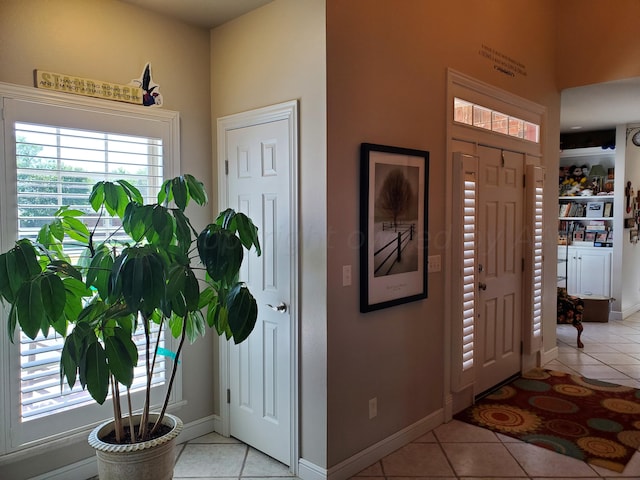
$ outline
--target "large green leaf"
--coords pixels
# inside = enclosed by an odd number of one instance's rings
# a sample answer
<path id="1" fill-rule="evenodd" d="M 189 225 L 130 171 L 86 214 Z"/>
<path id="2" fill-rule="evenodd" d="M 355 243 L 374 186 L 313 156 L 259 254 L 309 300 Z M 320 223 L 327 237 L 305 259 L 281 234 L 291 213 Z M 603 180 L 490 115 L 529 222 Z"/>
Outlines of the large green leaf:
<path id="1" fill-rule="evenodd" d="M 61 382 L 64 378 L 71 389 L 75 385 L 80 359 L 82 355 L 80 350 L 81 346 L 81 341 L 78 341 L 74 331 L 66 337 L 61 354 L 60 364 Z"/>
<path id="2" fill-rule="evenodd" d="M 134 377 L 134 368 L 137 362 L 137 355 L 132 358 L 125 342 L 132 344 L 135 352 L 135 346 L 128 335 L 115 334 L 116 331 L 122 332 L 121 328 L 117 327 L 114 331 L 114 335 L 109 336 L 104 339 L 105 345 L 105 351 L 110 371 L 118 382 L 130 388 Z"/>
<path id="3" fill-rule="evenodd" d="M 110 182 L 105 182 L 104 187 L 104 205 L 108 213 L 113 216 L 123 217 L 126 206 L 128 202 L 128 198 L 123 187 L 120 185 Z"/>
<path id="4" fill-rule="evenodd" d="M 199 205 L 205 205 L 208 200 L 205 188 L 203 183 L 199 181 L 189 174 L 185 174 L 184 177 L 186 181 L 190 197 Z"/>
<path id="5" fill-rule="evenodd" d="M 81 221 L 76 218 L 72 217 L 63 217 L 62 222 L 64 226 L 66 234 L 71 238 L 84 244 L 88 244 L 90 236 L 90 233 L 86 225 Z"/>
<path id="6" fill-rule="evenodd" d="M 44 274 L 40 279 L 41 301 L 49 324 L 54 325 L 63 315 L 65 306 L 66 294 L 64 285 L 61 279 L 56 274 Z"/>
<path id="7" fill-rule="evenodd" d="M 184 317 L 174 314 L 169 317 L 169 326 L 171 333 L 174 338 L 178 338 L 181 336 L 183 327 Z"/>
<path id="8" fill-rule="evenodd" d="M 186 182 L 184 178 L 180 176 L 172 179 L 171 183 L 173 194 L 173 198 L 176 205 L 181 211 L 184 211 L 188 205 L 189 199 Z"/>
<path id="9" fill-rule="evenodd" d="M 42 325 L 45 314 L 42 298 L 40 283 L 39 279 L 36 279 L 24 284 L 17 293 L 16 306 L 17 319 L 23 332 L 31 339 L 35 339 Z"/>
<path id="10" fill-rule="evenodd" d="M 139 204 L 143 204 L 144 200 L 140 192 L 136 187 L 126 180 L 121 179 L 116 181 L 123 189 L 128 197 L 134 202 Z"/>
<path id="11" fill-rule="evenodd" d="M 103 244 L 99 246 L 91 260 L 86 276 L 86 285 L 95 287 L 102 298 L 104 299 L 108 298 L 109 288 L 109 278 L 114 261 L 110 251 L 106 245 Z"/>
<path id="12" fill-rule="evenodd" d="M 257 304 L 254 298 L 248 289 L 244 284 L 239 283 L 231 289 L 227 298 L 228 319 L 229 327 L 232 332 L 234 341 L 237 345 L 246 339 L 254 328 L 257 317 Z"/>
<path id="13" fill-rule="evenodd" d="M 196 341 L 198 337 L 204 336 L 206 331 L 206 323 L 201 311 L 192 311 L 187 314 L 185 318 L 186 324 L 186 336 L 189 342 L 192 343 Z"/>
<path id="14" fill-rule="evenodd" d="M 48 272 L 55 273 L 59 273 L 65 276 L 68 276 L 76 279 L 82 282 L 82 275 L 79 270 L 67 261 L 65 260 L 53 260 L 48 264 L 46 268 Z"/>
<path id="15" fill-rule="evenodd" d="M 151 246 L 126 248 L 127 256 L 118 270 L 118 278 L 115 283 L 121 286 L 121 293 L 127 304 L 132 311 L 143 310 L 149 313 L 162 306 L 162 300 L 165 294 L 165 269 L 160 257 Z"/>
<path id="16" fill-rule="evenodd" d="M 244 247 L 250 250 L 252 246 L 255 246 L 257 255 L 261 256 L 261 249 L 258 236 L 258 229 L 246 215 L 242 213 L 236 213 L 235 219 L 238 235 Z"/>
<path id="17" fill-rule="evenodd" d="M 97 212 L 99 211 L 104 201 L 104 195 L 105 197 L 104 189 L 105 181 L 95 182 L 89 197 L 89 201 L 94 211 Z"/>
<path id="18" fill-rule="evenodd" d="M 157 196 L 158 204 L 167 204 L 173 200 L 172 184 L 172 180 L 165 180 L 162 185 Z"/>
<path id="19" fill-rule="evenodd" d="M 101 406 L 104 402 L 108 393 L 109 383 L 109 369 L 105 352 L 101 344 L 97 341 L 89 344 L 83 360 L 87 390 L 88 390 L 91 396 Z"/>
<path id="20" fill-rule="evenodd" d="M 191 233 L 192 231 L 188 219 L 182 211 L 178 210 L 174 210 L 173 212 L 176 228 L 175 232 L 178 246 L 180 247 L 182 252 L 186 253 L 189 249 L 191 245 L 192 239 Z"/>
<path id="21" fill-rule="evenodd" d="M 238 274 L 243 258 L 244 253 L 242 244 L 238 238 L 229 231 L 212 224 L 202 231 L 198 238 L 197 246 L 200 258 L 208 273 L 214 281 L 223 281 L 230 284 L 234 281 Z"/>
<path id="22" fill-rule="evenodd" d="M 157 205 L 153 207 L 152 220 L 152 224 L 153 228 L 148 230 L 146 237 L 151 243 L 157 243 L 163 247 L 170 245 L 172 243 L 174 231 L 174 220 L 166 207 Z"/>
<path id="23" fill-rule="evenodd" d="M 144 205 L 139 205 L 135 203 L 129 203 L 125 210 L 125 214 L 123 218 L 123 228 L 128 235 L 136 242 L 142 240 L 151 224 L 151 220 L 152 206 Z"/>
<path id="24" fill-rule="evenodd" d="M 83 300 L 91 295 L 91 291 L 87 288 L 83 282 L 71 277 L 67 277 L 62 280 L 65 290 L 65 298 L 64 317 L 67 322 L 75 322 L 78 318 L 83 308 Z"/>

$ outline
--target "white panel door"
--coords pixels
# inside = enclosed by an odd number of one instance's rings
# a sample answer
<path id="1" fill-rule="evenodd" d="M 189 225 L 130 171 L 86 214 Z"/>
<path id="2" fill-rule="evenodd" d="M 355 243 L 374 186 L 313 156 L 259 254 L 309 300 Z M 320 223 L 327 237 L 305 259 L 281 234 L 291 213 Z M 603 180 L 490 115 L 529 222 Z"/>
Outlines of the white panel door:
<path id="1" fill-rule="evenodd" d="M 476 393 L 481 393 L 520 371 L 521 361 L 522 318 L 523 246 L 524 241 L 523 222 L 524 189 L 523 180 L 523 155 L 486 147 L 479 147 L 478 265 L 478 270 L 477 349 Z"/>
<path id="2" fill-rule="evenodd" d="M 261 258 L 250 252 L 241 270 L 241 279 L 247 283 L 258 303 L 258 317 L 256 325 L 248 340 L 238 345 L 230 345 L 229 370 L 230 400 L 230 434 L 242 441 L 286 464 L 290 465 L 291 425 L 291 351 L 289 303 L 290 299 L 292 236 L 290 230 L 290 153 L 289 130 L 287 119 L 227 131 L 226 138 L 228 165 L 227 186 L 229 206 L 250 216 L 257 225 L 262 249 Z"/>

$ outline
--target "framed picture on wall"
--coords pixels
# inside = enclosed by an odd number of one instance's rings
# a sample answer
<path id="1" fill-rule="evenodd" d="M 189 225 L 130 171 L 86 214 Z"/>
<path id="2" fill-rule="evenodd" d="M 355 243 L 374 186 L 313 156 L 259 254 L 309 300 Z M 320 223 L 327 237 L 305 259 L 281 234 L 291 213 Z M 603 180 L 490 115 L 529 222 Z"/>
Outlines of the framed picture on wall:
<path id="1" fill-rule="evenodd" d="M 363 143 L 361 149 L 360 234 L 360 312 L 367 312 L 427 298 L 427 260 L 428 244 L 427 240 L 429 151 Z"/>

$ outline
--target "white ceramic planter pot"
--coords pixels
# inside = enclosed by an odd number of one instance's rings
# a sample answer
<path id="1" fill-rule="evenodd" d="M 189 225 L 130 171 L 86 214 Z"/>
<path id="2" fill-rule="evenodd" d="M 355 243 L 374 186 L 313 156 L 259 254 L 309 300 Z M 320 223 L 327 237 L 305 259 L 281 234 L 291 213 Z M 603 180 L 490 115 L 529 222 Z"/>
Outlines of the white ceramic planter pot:
<path id="1" fill-rule="evenodd" d="M 165 413 L 163 424 L 173 428 L 170 432 L 161 437 L 145 442 L 123 445 L 117 445 L 104 442 L 100 439 L 114 430 L 113 421 L 107 421 L 95 428 L 89 436 L 88 442 L 96 451 L 99 476 L 99 480 L 121 480 L 125 479 L 148 480 L 172 480 L 175 458 L 175 441 L 183 427 L 182 421 L 177 417 Z M 134 425 L 138 427 L 140 420 L 140 415 L 133 417 Z M 150 420 L 154 422 L 158 414 L 150 414 Z"/>

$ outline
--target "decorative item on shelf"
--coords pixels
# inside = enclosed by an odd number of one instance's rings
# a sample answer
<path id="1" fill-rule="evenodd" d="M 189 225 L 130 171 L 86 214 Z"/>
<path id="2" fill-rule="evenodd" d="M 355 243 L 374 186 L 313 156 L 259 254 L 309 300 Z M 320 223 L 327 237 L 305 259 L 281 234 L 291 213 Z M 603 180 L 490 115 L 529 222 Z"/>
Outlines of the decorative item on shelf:
<path id="1" fill-rule="evenodd" d="M 561 180 L 559 187 L 559 192 L 560 196 L 568 196 L 577 195 L 587 186 L 587 176 L 585 175 L 582 166 L 575 165 L 570 167 L 567 176 L 564 172 L 559 176 Z"/>
<path id="2" fill-rule="evenodd" d="M 634 228 L 630 230 L 630 243 L 635 244 L 633 245 L 637 244 L 638 240 L 638 230 Z"/>
<path id="3" fill-rule="evenodd" d="M 586 218 L 600 218 L 604 216 L 603 212 L 604 210 L 604 202 L 588 202 L 586 210 Z"/>
<path id="4" fill-rule="evenodd" d="M 604 186 L 604 180 L 607 176 L 607 173 L 604 168 L 601 164 L 596 164 L 591 167 L 589 174 L 589 185 L 594 195 L 596 195 L 602 191 Z"/>
<path id="5" fill-rule="evenodd" d="M 615 168 L 608 168 L 607 173 L 607 177 L 604 183 L 604 188 L 603 186 L 604 191 L 610 194 L 613 193 L 614 189 L 615 172 Z"/>
<path id="6" fill-rule="evenodd" d="M 631 181 L 627 181 L 625 189 L 626 209 L 626 213 L 631 213 L 632 205 L 632 198 L 634 194 L 634 190 L 633 190 Z"/>

